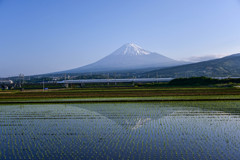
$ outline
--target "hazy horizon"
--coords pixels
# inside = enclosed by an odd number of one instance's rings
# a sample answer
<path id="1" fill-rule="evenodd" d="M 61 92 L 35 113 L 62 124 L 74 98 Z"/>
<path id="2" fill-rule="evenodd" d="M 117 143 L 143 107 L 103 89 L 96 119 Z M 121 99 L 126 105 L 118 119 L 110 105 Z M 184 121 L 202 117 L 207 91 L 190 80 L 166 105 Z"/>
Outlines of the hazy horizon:
<path id="1" fill-rule="evenodd" d="M 126 43 L 135 43 L 144 49 L 158 53 L 177 60 L 185 60 L 190 59 L 198 61 L 198 57 L 209 58 L 214 56 L 219 57 L 240 52 L 240 24 L 239 20 L 240 14 L 240 5 L 239 0 L 203 0 L 198 2 L 189 0 L 184 0 L 180 2 L 179 0 L 163 1 L 155 0 L 148 1 L 138 0 L 129 1 L 125 0 L 119 1 L 111 1 L 107 0 L 99 1 L 78 1 L 70 0 L 34 1 L 0 0 L 0 44 L 1 61 L 0 68 L 0 77 L 4 77 L 15 76 L 21 73 L 28 75 L 39 74 L 59 71 L 76 68 L 96 61 L 108 55 Z"/>

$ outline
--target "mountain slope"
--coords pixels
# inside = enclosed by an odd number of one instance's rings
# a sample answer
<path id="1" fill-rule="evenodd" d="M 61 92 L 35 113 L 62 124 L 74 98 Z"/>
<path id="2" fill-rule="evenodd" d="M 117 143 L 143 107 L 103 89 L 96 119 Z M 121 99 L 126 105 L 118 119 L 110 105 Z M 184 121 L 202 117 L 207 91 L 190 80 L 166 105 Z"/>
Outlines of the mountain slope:
<path id="1" fill-rule="evenodd" d="M 149 72 L 145 73 L 142 75 L 143 77 L 147 76 L 156 77 L 154 76 L 158 75 L 161 77 L 196 77 L 200 76 L 217 77 L 225 77 L 229 76 L 234 77 L 240 77 L 240 53 L 225 57 L 218 59 L 217 59 L 201 62 L 174 67 L 167 68 L 165 69 L 156 70 Z"/>
<path id="2" fill-rule="evenodd" d="M 88 72 L 109 71 L 129 70 L 136 69 L 145 68 L 166 67 L 179 65 L 184 63 L 183 62 L 177 61 L 156 53 L 147 51 L 136 45 L 131 43 L 129 43 L 124 45 L 111 54 L 94 63 L 85 66 L 70 70 L 66 71 L 63 72 L 68 73 L 75 73 Z"/>

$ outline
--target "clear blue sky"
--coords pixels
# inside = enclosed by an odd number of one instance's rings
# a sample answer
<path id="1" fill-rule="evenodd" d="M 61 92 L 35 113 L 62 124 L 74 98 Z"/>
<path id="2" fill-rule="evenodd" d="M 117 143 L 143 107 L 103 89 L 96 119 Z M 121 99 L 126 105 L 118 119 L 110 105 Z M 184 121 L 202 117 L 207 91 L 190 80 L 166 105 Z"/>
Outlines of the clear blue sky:
<path id="1" fill-rule="evenodd" d="M 0 76 L 11 76 L 23 73 L 26 75 L 53 72 L 79 67 L 95 61 L 109 54 L 124 44 L 130 42 L 135 43 L 143 48 L 147 50 L 154 51 L 174 59 L 182 59 L 185 57 L 215 54 L 231 54 L 240 52 L 240 0 L 117 0 L 14 0 L 0 0 Z"/>

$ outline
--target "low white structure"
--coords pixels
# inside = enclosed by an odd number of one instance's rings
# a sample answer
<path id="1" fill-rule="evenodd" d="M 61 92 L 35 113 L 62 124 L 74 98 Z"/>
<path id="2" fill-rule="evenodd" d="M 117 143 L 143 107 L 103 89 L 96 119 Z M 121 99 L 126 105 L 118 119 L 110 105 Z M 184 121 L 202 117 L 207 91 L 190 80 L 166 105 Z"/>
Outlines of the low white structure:
<path id="1" fill-rule="evenodd" d="M 0 84 L 13 84 L 13 81 L 11 80 L 0 80 Z"/>
<path id="2" fill-rule="evenodd" d="M 72 80 L 67 80 L 59 81 L 56 83 L 63 84 L 79 84 L 96 83 L 145 83 L 162 82 L 168 82 L 174 79 L 175 78 L 138 78 L 134 79 L 88 79 Z"/>

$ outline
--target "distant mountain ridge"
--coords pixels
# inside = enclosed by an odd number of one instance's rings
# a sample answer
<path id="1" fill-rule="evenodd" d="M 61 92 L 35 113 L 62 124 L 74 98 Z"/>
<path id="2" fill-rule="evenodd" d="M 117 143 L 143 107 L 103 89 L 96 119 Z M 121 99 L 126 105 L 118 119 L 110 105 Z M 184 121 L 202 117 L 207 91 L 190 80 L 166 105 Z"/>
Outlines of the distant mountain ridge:
<path id="1" fill-rule="evenodd" d="M 232 55 L 217 59 L 206 61 L 195 63 L 184 65 L 162 69 L 155 70 L 153 71 L 147 72 L 141 75 L 142 77 L 149 76 L 153 77 L 157 74 L 161 77 L 171 77 L 175 78 L 180 77 L 197 77 L 201 76 L 214 77 L 240 77 L 240 53 L 238 53 Z"/>
<path id="2" fill-rule="evenodd" d="M 189 57 L 184 59 L 185 61 L 194 63 L 206 61 L 210 60 L 217 59 L 224 57 L 225 56 L 215 55 L 208 55 L 204 56 L 195 56 Z"/>
<path id="3" fill-rule="evenodd" d="M 180 65 L 185 63 L 181 61 L 177 61 L 157 53 L 148 51 L 143 49 L 135 44 L 131 43 L 127 43 L 109 55 L 105 57 L 94 63 L 81 67 L 61 72 L 62 73 L 73 73 L 94 72 L 116 71 L 128 70 L 150 68 L 161 68 L 175 66 Z"/>

